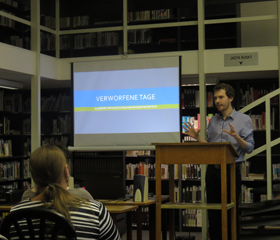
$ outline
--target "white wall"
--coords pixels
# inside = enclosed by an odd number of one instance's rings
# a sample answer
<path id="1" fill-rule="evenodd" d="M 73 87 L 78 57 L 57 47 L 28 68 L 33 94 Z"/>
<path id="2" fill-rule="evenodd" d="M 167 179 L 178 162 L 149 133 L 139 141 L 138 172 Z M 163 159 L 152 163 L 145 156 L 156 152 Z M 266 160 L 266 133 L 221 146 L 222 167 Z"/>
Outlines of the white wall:
<path id="1" fill-rule="evenodd" d="M 12 46 L 7 44 L 1 43 L 0 46 L 0 68 L 3 69 L 22 73 L 24 74 L 33 75 L 35 71 L 34 60 L 35 60 L 35 56 L 34 52 L 24 49 L 17 47 Z"/>
<path id="2" fill-rule="evenodd" d="M 250 48 L 244 48 L 230 49 L 208 50 L 205 53 L 205 73 L 211 73 L 241 72 L 260 71 L 265 71 L 278 70 L 278 47 L 254 47 Z M 236 66 L 226 67 L 224 63 L 224 54 L 241 54 L 243 53 L 257 53 L 258 57 L 258 64 L 250 66 Z"/>
<path id="3" fill-rule="evenodd" d="M 271 47 L 238 48 L 234 49 L 227 49 L 205 50 L 205 73 L 224 73 L 239 72 L 262 71 L 278 70 L 278 47 L 271 46 Z M 0 58 L 0 69 L 5 69 L 11 71 L 32 75 L 35 73 L 35 54 L 31 51 L 26 50 L 4 44 L 0 44 L 0 49 L 1 53 Z M 71 62 L 91 61 L 98 60 L 118 59 L 124 56 L 98 57 L 79 58 L 67 59 L 58 59 L 44 55 L 41 55 L 41 75 L 43 78 L 57 80 L 71 80 Z M 154 57 L 175 56 L 182 55 L 182 75 L 198 75 L 198 51 L 186 51 L 184 52 L 172 52 L 168 53 L 146 54 L 129 55 L 128 58 Z M 258 54 L 258 64 L 253 66 L 243 66 L 225 67 L 224 60 L 224 54 L 232 54 L 251 53 L 253 52 Z"/>
<path id="4" fill-rule="evenodd" d="M 244 47 L 272 46 L 278 46 L 277 19 L 273 20 L 269 20 L 248 22 L 241 22 L 241 46 Z M 240 11 L 241 17 L 273 15 L 277 15 L 277 1 L 267 1 L 265 2 L 260 2 L 244 3 L 240 5 Z"/>

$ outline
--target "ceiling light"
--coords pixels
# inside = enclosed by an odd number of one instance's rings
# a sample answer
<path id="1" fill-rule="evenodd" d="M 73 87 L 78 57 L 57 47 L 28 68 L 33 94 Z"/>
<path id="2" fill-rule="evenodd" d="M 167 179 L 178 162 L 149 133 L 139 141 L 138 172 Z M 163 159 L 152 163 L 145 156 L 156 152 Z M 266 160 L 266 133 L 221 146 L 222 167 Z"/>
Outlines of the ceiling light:
<path id="1" fill-rule="evenodd" d="M 1 79 L 0 80 L 0 88 L 10 89 L 14 90 L 23 88 L 23 83 L 18 82 L 14 81 L 7 80 Z"/>

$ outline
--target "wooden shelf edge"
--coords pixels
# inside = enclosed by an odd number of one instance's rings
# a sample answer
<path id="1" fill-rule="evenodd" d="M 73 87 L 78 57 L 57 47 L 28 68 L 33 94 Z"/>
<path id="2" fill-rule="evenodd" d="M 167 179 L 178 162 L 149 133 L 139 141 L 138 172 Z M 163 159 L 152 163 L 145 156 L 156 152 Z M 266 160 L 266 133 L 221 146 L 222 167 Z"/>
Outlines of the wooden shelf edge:
<path id="1" fill-rule="evenodd" d="M 216 203 L 177 203 L 167 202 L 169 203 L 162 204 L 161 207 L 163 209 L 205 209 L 220 210 L 222 209 L 222 205 L 220 203 L 214 204 Z M 228 211 L 229 209 L 234 208 L 235 203 L 228 203 L 227 206 Z"/>

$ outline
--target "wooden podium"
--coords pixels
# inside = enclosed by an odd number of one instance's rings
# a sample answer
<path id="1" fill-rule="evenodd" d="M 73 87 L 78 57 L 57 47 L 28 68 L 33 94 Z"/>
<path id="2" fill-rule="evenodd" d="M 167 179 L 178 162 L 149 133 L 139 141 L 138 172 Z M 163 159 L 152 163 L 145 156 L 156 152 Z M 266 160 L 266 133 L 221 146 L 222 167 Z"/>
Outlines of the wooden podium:
<path id="1" fill-rule="evenodd" d="M 236 202 L 236 191 L 235 158 L 238 154 L 230 143 L 202 143 L 194 142 L 190 143 L 153 143 L 156 147 L 156 227 L 156 240 L 161 240 L 161 228 L 162 224 L 161 219 L 161 209 L 205 209 L 222 210 L 222 240 L 228 240 L 228 210 L 231 210 L 231 224 L 232 239 L 236 240 L 236 208 L 235 210 Z M 198 203 L 174 203 L 174 164 L 219 164 L 221 169 L 221 189 L 221 203 L 214 204 Z M 161 164 L 165 164 L 169 165 L 169 186 L 170 202 L 162 205 L 161 196 Z M 227 164 L 230 164 L 230 173 L 231 195 L 230 203 L 227 203 Z M 174 240 L 174 220 L 171 218 L 169 229 L 170 234 L 168 239 Z"/>

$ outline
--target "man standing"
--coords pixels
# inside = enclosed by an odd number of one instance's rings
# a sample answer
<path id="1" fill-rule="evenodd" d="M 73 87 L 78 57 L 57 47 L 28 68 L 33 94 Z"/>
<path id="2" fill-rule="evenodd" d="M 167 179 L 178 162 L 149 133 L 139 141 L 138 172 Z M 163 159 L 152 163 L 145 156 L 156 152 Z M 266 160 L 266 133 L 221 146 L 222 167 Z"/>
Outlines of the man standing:
<path id="1" fill-rule="evenodd" d="M 251 153 L 254 148 L 253 126 L 251 118 L 249 116 L 235 110 L 232 105 L 232 102 L 235 96 L 235 92 L 231 85 L 221 83 L 214 87 L 214 96 L 215 104 L 220 114 L 212 116 L 207 129 L 207 142 L 227 142 L 231 142 L 239 155 L 236 159 L 236 208 L 238 211 L 238 203 L 241 190 L 241 182 L 240 163 L 242 163 L 244 159 L 245 153 Z M 212 165 L 208 165 L 206 173 L 206 180 L 207 202 L 210 203 L 221 203 L 221 188 L 220 190 L 221 183 L 220 166 Z M 216 210 L 208 210 L 209 230 L 209 235 L 211 240 L 222 240 L 221 233 L 221 212 Z M 199 142 L 206 142 L 199 134 L 199 133 L 190 123 L 186 123 L 183 128 L 187 131 L 184 133 L 194 138 Z M 239 236 L 238 214 L 237 215 L 237 239 Z M 229 184 L 229 179 L 227 181 Z"/>

